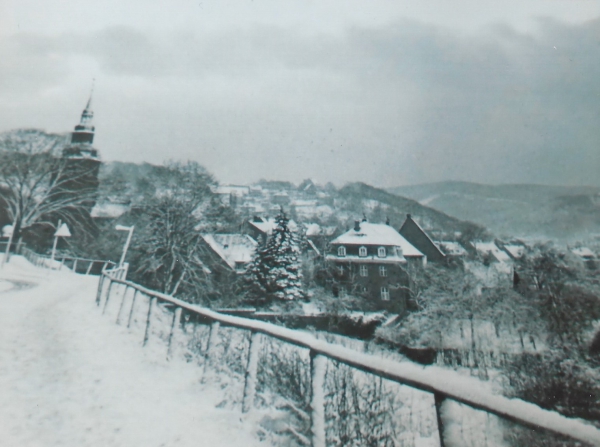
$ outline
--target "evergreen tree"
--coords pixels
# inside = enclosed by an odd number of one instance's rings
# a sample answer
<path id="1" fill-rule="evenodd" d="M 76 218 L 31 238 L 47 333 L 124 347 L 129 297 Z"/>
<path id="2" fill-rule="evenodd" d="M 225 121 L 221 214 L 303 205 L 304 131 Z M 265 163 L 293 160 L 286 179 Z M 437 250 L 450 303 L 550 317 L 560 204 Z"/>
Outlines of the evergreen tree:
<path id="1" fill-rule="evenodd" d="M 248 267 L 246 274 L 246 290 L 248 298 L 256 304 L 266 304 L 274 300 L 292 300 L 301 299 L 305 297 L 302 285 L 302 266 L 299 258 L 300 250 L 297 239 L 288 226 L 289 219 L 282 210 L 275 218 L 277 224 L 267 242 L 263 247 L 258 248 L 252 261 Z"/>

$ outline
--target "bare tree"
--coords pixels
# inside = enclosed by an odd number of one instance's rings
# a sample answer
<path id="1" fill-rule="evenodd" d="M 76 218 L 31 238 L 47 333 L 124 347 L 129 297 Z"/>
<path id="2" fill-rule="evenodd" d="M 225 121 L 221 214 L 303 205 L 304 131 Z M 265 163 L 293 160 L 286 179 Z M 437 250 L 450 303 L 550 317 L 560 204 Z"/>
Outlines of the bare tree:
<path id="1" fill-rule="evenodd" d="M 187 289 L 194 284 L 201 282 L 204 270 L 199 251 L 200 234 L 198 229 L 211 198 L 210 188 L 214 183 L 212 176 L 202 167 L 196 163 L 171 163 L 156 170 L 152 188 L 147 188 L 132 214 L 137 218 L 138 235 L 132 247 L 134 254 L 136 267 L 131 273 L 145 284 L 172 295 L 177 294 L 185 285 Z"/>
<path id="2" fill-rule="evenodd" d="M 86 184 L 85 180 L 94 172 L 88 165 L 77 163 L 70 159 L 61 157 L 61 151 L 67 141 L 64 135 L 49 134 L 38 130 L 20 130 L 0 135 L 0 189 L 3 193 L 0 197 L 0 206 L 6 209 L 6 213 L 13 224 L 13 239 L 18 238 L 21 232 L 37 224 L 44 224 L 54 228 L 58 219 L 72 222 L 73 216 L 86 210 L 94 200 L 95 188 Z"/>

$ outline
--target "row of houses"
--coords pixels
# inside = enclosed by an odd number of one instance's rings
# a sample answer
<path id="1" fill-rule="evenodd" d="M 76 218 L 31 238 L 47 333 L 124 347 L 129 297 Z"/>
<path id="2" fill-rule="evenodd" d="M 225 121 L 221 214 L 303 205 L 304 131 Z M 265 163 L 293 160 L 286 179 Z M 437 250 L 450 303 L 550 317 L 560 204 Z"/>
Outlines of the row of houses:
<path id="1" fill-rule="evenodd" d="M 329 274 L 322 280 L 335 296 L 342 298 L 347 295 L 363 296 L 385 308 L 401 313 L 406 308 L 410 283 L 409 270 L 426 268 L 428 262 L 442 263 L 453 257 L 466 255 L 467 251 L 457 241 L 435 242 L 409 214 L 399 231 L 388 223 L 384 224 L 356 220 L 352 229 L 341 231 L 336 227 L 327 227 L 312 223 L 300 225 L 293 221 L 288 222 L 291 231 L 305 233 L 305 255 L 314 261 L 319 258 L 328 268 Z M 206 234 L 201 237 L 208 268 L 218 277 L 243 273 L 257 247 L 265 243 L 276 225 L 274 219 L 255 216 L 245 221 L 240 234 Z"/>

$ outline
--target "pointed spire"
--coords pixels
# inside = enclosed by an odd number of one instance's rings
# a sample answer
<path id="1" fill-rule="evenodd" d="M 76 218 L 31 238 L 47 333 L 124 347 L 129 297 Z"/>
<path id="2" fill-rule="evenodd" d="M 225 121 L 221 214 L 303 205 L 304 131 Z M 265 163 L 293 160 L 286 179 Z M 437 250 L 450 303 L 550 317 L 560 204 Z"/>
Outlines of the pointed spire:
<path id="1" fill-rule="evenodd" d="M 89 98 L 85 108 L 85 110 L 92 112 L 92 116 L 93 114 L 93 113 L 91 109 L 92 105 L 92 100 L 94 89 L 95 82 L 95 78 L 93 78 L 92 83 L 92 85 Z"/>
<path id="2" fill-rule="evenodd" d="M 89 98 L 87 102 L 86 106 L 81 115 L 80 123 L 76 125 L 71 140 L 72 144 L 92 144 L 95 130 L 93 123 L 94 114 L 92 108 L 92 99 L 95 79 L 94 78 Z"/>
<path id="3" fill-rule="evenodd" d="M 94 114 L 92 108 L 92 99 L 94 87 L 95 79 L 93 79 L 92 86 L 89 98 L 85 108 L 82 113 L 81 117 L 80 124 L 86 126 L 92 126 L 92 122 Z"/>

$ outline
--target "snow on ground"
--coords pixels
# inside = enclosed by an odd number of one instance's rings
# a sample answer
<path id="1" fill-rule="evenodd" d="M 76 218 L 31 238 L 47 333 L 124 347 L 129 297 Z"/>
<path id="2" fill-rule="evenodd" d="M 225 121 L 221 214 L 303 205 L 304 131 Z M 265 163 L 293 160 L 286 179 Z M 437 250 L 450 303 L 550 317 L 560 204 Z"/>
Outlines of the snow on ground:
<path id="1" fill-rule="evenodd" d="M 0 292 L 3 292 L 8 290 L 14 287 L 14 285 L 10 282 L 2 280 L 0 280 Z"/>
<path id="2" fill-rule="evenodd" d="M 0 272 L 0 422 L 0 437 L 3 446 L 35 447 L 64 446 L 247 446 L 262 445 L 253 433 L 253 422 L 242 419 L 239 409 L 231 410 L 215 408 L 222 398 L 221 391 L 199 381 L 201 371 L 194 365 L 176 361 L 165 362 L 165 353 L 141 348 L 141 342 L 101 313 L 94 301 L 98 277 L 87 277 L 64 270 L 60 272 L 38 269 L 16 255 Z"/>

